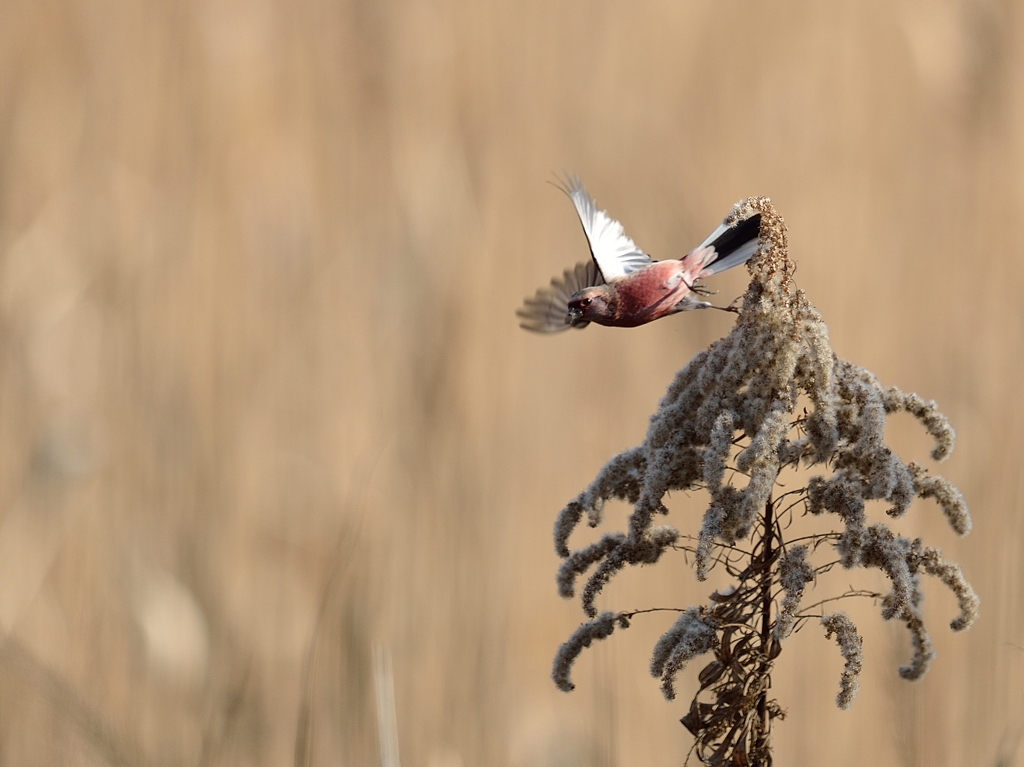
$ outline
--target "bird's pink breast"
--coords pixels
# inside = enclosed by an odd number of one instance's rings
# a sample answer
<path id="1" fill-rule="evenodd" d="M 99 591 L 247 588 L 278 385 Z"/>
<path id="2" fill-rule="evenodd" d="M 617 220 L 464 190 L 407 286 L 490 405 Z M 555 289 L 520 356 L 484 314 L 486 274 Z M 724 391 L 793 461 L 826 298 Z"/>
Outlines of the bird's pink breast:
<path id="1" fill-rule="evenodd" d="M 689 291 L 686 280 L 681 279 L 683 269 L 680 260 L 668 260 L 656 262 L 615 282 L 616 299 L 614 325 L 629 327 L 643 324 L 673 313 L 676 306 Z"/>

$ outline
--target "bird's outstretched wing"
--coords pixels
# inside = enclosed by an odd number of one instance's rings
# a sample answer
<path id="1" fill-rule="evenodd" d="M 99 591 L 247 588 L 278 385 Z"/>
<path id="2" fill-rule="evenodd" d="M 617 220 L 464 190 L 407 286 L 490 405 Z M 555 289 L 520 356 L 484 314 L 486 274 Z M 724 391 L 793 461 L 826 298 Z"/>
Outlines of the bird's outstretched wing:
<path id="1" fill-rule="evenodd" d="M 625 233 L 621 224 L 599 209 L 583 187 L 578 177 L 566 175 L 558 186 L 570 197 L 576 209 L 590 246 L 591 253 L 605 281 L 611 281 L 643 268 L 653 262 L 649 255 L 642 252 Z"/>
<path id="2" fill-rule="evenodd" d="M 526 299 L 523 306 L 515 312 L 520 319 L 520 327 L 534 332 L 549 333 L 562 331 L 572 327 L 567 321 L 568 303 L 572 296 L 584 288 L 603 284 L 605 282 L 594 261 L 578 263 L 575 267 L 566 270 L 562 278 L 553 278 L 550 287 L 539 289 L 534 297 Z M 581 328 L 590 323 L 578 322 L 574 327 Z"/>

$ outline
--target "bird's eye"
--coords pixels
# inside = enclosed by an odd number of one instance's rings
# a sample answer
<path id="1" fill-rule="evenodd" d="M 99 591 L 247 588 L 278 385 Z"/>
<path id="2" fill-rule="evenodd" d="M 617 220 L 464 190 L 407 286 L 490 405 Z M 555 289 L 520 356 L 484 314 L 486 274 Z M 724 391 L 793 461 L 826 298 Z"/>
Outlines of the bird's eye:
<path id="1" fill-rule="evenodd" d="M 592 303 L 592 299 L 588 297 L 585 297 L 581 299 L 581 304 L 584 306 L 588 306 Z"/>

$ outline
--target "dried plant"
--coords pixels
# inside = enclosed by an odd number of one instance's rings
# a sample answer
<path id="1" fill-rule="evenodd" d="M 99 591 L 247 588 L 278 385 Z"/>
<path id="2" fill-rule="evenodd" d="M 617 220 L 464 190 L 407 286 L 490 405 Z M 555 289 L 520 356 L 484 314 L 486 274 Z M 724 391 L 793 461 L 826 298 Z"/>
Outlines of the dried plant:
<path id="1" fill-rule="evenodd" d="M 794 265 L 788 256 L 784 223 L 767 198 L 751 198 L 735 207 L 731 219 L 761 213 L 761 249 L 748 266 L 752 277 L 734 331 L 693 358 L 676 376 L 651 420 L 645 443 L 615 456 L 588 487 L 559 514 L 554 531 L 556 552 L 564 559 L 556 578 L 561 596 L 574 596 L 579 578 L 589 572 L 579 596 L 589 619 L 558 649 L 552 675 L 559 689 L 572 690 L 571 665 L 585 647 L 627 626 L 640 611 L 598 614 L 594 601 L 610 579 L 627 565 L 653 565 L 670 549 L 690 552 L 700 581 L 716 566 L 724 567 L 736 585 L 713 593 L 707 605 L 687 607 L 654 647 L 650 668 L 668 699 L 675 698 L 675 676 L 696 656 L 712 655 L 699 675 L 699 688 L 682 722 L 695 737 L 694 751 L 703 764 L 771 765 L 771 723 L 784 712 L 769 695 L 771 673 L 786 638 L 815 617 L 846 659 L 836 704 L 848 708 L 856 693 L 862 661 L 860 635 L 845 612 L 824 613 L 825 600 L 800 609 L 806 590 L 835 565 L 880 569 L 892 584 L 888 594 L 851 590 L 839 597 L 876 597 L 884 620 L 901 620 L 910 632 L 914 656 L 898 673 L 908 681 L 921 678 L 934 654 L 920 612 L 922 572 L 938 577 L 957 597 L 960 613 L 950 624 L 955 632 L 969 627 L 977 617 L 979 600 L 959 568 L 936 549 L 895 534 L 885 523 L 868 523 L 866 501 L 883 501 L 891 518 L 904 515 L 915 496 L 936 499 L 952 529 L 963 536 L 972 526 L 964 498 L 950 482 L 898 457 L 883 441 L 886 414 L 911 412 L 934 439 L 933 459 L 943 461 L 953 449 L 954 431 L 934 403 L 880 384 L 872 373 L 834 355 L 824 322 L 793 280 Z M 685 536 L 672 527 L 652 524 L 668 511 L 663 501 L 669 491 L 706 489 L 711 499 L 697 536 Z M 601 524 L 603 506 L 608 499 L 623 499 L 634 506 L 626 532 L 608 533 L 594 543 L 572 552 L 568 539 L 585 515 L 591 528 Z M 838 516 L 827 531 L 788 539 L 790 524 L 796 515 Z M 823 470 L 799 488 L 782 491 L 779 472 L 802 465 Z M 814 565 L 816 551 L 836 553 L 831 562 Z"/>

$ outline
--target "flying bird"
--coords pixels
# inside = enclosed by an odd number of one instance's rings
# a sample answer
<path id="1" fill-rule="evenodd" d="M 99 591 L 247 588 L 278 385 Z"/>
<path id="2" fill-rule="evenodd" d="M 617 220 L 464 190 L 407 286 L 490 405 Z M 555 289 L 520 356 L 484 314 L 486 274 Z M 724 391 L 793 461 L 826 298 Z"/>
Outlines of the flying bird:
<path id="1" fill-rule="evenodd" d="M 598 208 L 576 176 L 568 176 L 558 186 L 573 202 L 590 246 L 592 259 L 566 270 L 562 276 L 552 279 L 550 287 L 542 288 L 517 311 L 521 328 L 547 334 L 586 326 L 591 322 L 609 326 L 634 327 L 678 312 L 709 308 L 737 311 L 734 307 L 718 307 L 697 298 L 708 294 L 696 283 L 702 279 L 746 262 L 758 251 L 760 214 L 718 226 L 703 242 L 680 259 L 656 261 L 639 249 L 620 224 Z"/>

